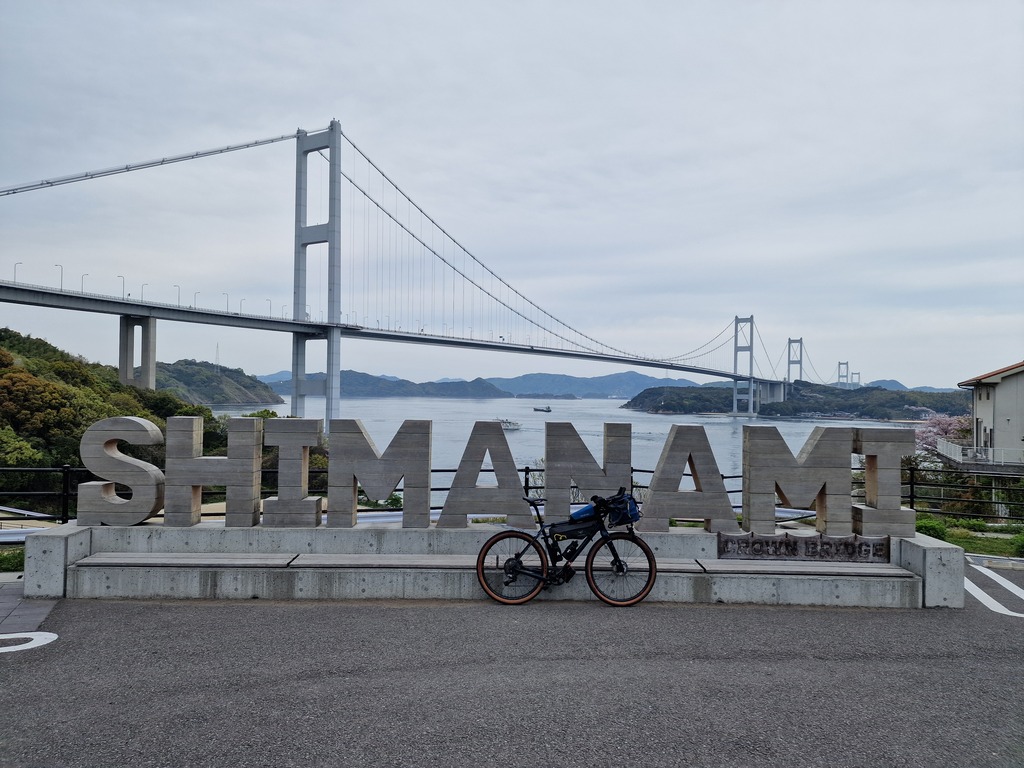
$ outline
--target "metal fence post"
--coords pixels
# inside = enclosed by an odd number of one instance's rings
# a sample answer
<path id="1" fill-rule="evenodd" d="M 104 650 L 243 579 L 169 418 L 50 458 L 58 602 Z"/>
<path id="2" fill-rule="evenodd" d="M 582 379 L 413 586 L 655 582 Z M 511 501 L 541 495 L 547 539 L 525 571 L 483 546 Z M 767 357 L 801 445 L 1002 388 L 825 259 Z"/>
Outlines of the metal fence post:
<path id="1" fill-rule="evenodd" d="M 61 504 L 61 522 L 65 523 L 69 522 L 69 515 L 71 488 L 71 466 L 66 464 L 61 467 L 62 475 Z"/>

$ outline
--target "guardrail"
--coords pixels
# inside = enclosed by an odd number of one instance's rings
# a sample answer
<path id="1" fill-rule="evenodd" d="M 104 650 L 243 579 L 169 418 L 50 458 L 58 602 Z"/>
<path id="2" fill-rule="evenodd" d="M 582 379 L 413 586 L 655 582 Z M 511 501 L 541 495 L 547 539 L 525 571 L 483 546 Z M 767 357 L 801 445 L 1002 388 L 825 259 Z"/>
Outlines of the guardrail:
<path id="1" fill-rule="evenodd" d="M 976 471 L 945 469 L 922 469 L 913 467 L 903 470 L 902 498 L 905 505 L 917 510 L 950 516 L 997 520 L 1024 521 L 1024 474 L 982 473 Z M 36 520 L 65 523 L 77 516 L 78 484 L 99 479 L 85 469 L 65 465 L 57 468 L 0 468 L 0 506 L 0 513 L 6 513 L 9 522 L 15 516 Z M 524 496 L 543 491 L 543 468 L 525 466 L 517 471 L 522 475 Z M 642 503 L 648 486 L 637 476 L 651 476 L 652 470 L 632 468 L 632 491 Z M 322 493 L 326 491 L 327 470 L 312 469 L 310 473 L 310 493 Z M 276 495 L 276 470 L 263 470 L 263 497 Z M 203 489 L 203 503 L 224 500 L 224 491 L 215 487 Z M 742 481 L 742 476 L 723 476 L 729 495 L 734 498 L 743 489 L 729 486 Z M 863 496 L 862 470 L 854 469 L 854 496 Z M 432 481 L 431 493 L 444 494 L 450 490 L 450 483 Z M 456 469 L 432 469 L 432 478 L 443 476 L 454 478 Z M 583 497 L 577 493 L 573 500 L 583 502 Z M 439 510 L 442 504 L 432 504 L 432 510 Z"/>
<path id="2" fill-rule="evenodd" d="M 941 455 L 958 463 L 1005 465 L 1021 465 L 1024 472 L 1024 449 L 982 448 L 957 443 L 940 437 L 936 443 L 936 449 Z"/>
<path id="3" fill-rule="evenodd" d="M 983 473 L 975 471 L 944 468 L 938 469 L 926 469 L 911 467 L 904 470 L 903 500 L 906 505 L 918 511 L 926 511 L 949 517 L 973 518 L 991 521 L 996 520 L 1015 522 L 1024 522 L 1024 474 L 1009 475 L 1004 473 Z"/>

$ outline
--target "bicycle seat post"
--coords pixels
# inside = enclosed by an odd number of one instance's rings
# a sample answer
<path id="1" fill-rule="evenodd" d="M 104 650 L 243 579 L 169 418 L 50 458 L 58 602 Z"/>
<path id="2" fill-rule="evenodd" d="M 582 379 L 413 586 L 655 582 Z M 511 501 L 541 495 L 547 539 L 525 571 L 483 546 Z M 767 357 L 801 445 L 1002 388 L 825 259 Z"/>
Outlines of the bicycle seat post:
<path id="1" fill-rule="evenodd" d="M 529 504 L 532 510 L 538 526 L 543 526 L 543 516 L 540 510 L 540 505 L 544 503 L 545 499 L 542 498 L 536 499 L 528 497 L 523 497 L 525 501 Z"/>

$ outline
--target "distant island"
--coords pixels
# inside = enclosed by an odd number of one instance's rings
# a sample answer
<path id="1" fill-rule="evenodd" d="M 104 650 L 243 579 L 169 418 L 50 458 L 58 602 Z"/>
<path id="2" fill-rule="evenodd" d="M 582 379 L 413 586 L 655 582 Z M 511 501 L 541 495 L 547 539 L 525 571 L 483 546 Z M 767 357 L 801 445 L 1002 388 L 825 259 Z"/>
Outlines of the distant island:
<path id="1" fill-rule="evenodd" d="M 874 419 L 878 420 L 924 420 L 935 414 L 958 415 L 969 414 L 971 405 L 970 393 L 958 390 L 942 391 L 901 390 L 870 386 L 846 389 L 798 381 L 793 383 L 786 402 L 761 404 L 759 417 Z M 659 387 L 643 391 L 623 405 L 625 409 L 664 414 L 731 413 L 733 401 L 731 388 L 673 388 Z"/>
<path id="2" fill-rule="evenodd" d="M 239 369 L 233 369 L 207 362 L 188 359 L 170 363 L 156 363 L 156 390 L 169 392 L 187 403 L 210 405 L 245 404 L 261 405 L 284 403 L 283 398 L 265 383 Z"/>

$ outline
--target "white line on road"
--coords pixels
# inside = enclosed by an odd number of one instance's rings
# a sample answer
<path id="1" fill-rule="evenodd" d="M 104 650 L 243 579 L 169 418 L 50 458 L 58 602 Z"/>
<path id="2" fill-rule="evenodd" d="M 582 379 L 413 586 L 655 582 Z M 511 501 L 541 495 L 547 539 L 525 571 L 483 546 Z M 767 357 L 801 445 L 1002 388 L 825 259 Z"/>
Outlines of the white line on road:
<path id="1" fill-rule="evenodd" d="M 972 567 L 984 574 L 1018 597 L 1024 600 L 1024 590 L 1015 584 L 986 567 L 981 566 L 970 563 Z"/>
<path id="2" fill-rule="evenodd" d="M 25 650 L 47 644 L 57 639 L 58 635 L 47 632 L 27 632 L 23 633 L 16 633 L 0 634 L 0 641 L 26 638 L 29 642 L 8 646 L 0 646 L 0 653 Z"/>
<path id="3" fill-rule="evenodd" d="M 1024 618 L 1024 614 L 1016 613 L 1009 610 L 988 595 L 981 589 L 965 578 L 965 587 L 967 591 L 984 605 L 994 612 L 1014 617 L 1019 617 Z"/>

